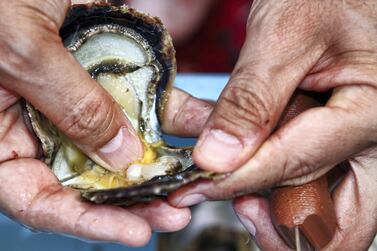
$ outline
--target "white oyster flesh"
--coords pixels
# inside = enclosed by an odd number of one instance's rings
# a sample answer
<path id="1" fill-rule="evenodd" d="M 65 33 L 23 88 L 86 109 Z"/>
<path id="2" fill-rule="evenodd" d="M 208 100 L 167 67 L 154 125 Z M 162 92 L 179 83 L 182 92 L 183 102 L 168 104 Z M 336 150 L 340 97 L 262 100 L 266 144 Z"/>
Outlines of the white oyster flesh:
<path id="1" fill-rule="evenodd" d="M 149 164 L 134 164 L 130 166 L 127 170 L 127 178 L 130 180 L 149 180 L 153 178 L 153 177 L 165 175 L 170 171 L 174 170 L 179 164 L 179 160 L 173 157 L 169 156 L 163 156 L 156 160 L 156 162 Z"/>
<path id="2" fill-rule="evenodd" d="M 139 44 L 135 43 L 134 39 L 123 35 L 112 33 L 100 33 L 92 36 L 82 45 L 80 46 L 78 50 L 73 53 L 75 57 L 83 67 L 87 69 L 93 65 L 98 64 L 96 63 L 106 61 L 108 60 L 119 59 L 122 64 L 134 64 L 140 66 L 142 66 L 149 62 L 150 60 L 143 47 Z"/>
<path id="3" fill-rule="evenodd" d="M 134 128 L 139 131 L 147 142 L 152 144 L 161 140 L 157 116 L 155 111 L 156 95 L 156 84 L 160 71 L 159 67 L 152 50 L 145 39 L 131 30 L 117 25 L 106 25 L 104 26 L 96 26 L 82 35 L 83 38 L 79 39 L 70 38 L 71 42 L 66 45 L 76 59 L 86 70 L 90 72 L 97 82 L 101 84 L 103 88 L 107 90 L 120 105 L 131 122 Z"/>
<path id="4" fill-rule="evenodd" d="M 120 106 L 143 141 L 145 153 L 143 158 L 132 163 L 127 170 L 117 173 L 111 172 L 98 165 L 83 153 L 65 136 L 57 130 L 55 136 L 58 147 L 51 165 L 53 171 L 63 185 L 83 190 L 107 189 L 121 187 L 126 187 L 152 179 L 157 176 L 167 175 L 192 165 L 192 161 L 185 150 L 175 149 L 165 146 L 161 138 L 156 109 L 157 101 L 156 90 L 160 81 L 160 76 L 163 69 L 146 40 L 130 29 L 114 24 L 95 26 L 87 30 L 80 30 L 66 39 L 65 45 L 76 59 L 106 91 L 110 93 L 113 98 Z"/>

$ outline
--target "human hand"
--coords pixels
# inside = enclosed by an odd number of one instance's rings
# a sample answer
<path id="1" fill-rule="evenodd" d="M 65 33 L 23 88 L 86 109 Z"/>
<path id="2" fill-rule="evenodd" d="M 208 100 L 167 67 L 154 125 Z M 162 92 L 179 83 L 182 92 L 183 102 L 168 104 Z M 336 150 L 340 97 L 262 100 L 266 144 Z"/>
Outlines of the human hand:
<path id="1" fill-rule="evenodd" d="M 229 83 L 223 92 L 199 139 L 198 144 L 194 151 L 194 161 L 203 169 L 220 172 L 233 172 L 228 178 L 214 182 L 201 182 L 190 185 L 172 195 L 169 201 L 174 205 L 185 207 L 207 199 L 222 199 L 279 185 L 298 185 L 317 179 L 343 160 L 348 159 L 371 163 L 374 158 L 373 152 L 376 147 L 376 111 L 377 59 L 376 1 L 303 1 L 295 0 L 278 2 L 266 1 L 254 1 L 247 28 L 248 32 L 245 44 Z M 366 217 L 371 221 L 365 231 L 358 231 L 348 218 L 343 220 L 342 228 L 338 235 L 345 242 L 361 238 L 366 241 L 359 244 L 364 245 L 376 232 L 376 219 L 363 212 L 377 208 L 376 201 L 368 199 L 376 185 L 376 177 L 368 164 L 359 165 L 351 160 L 353 176 L 345 180 L 351 191 L 364 191 L 355 197 L 354 202 L 358 199 L 369 202 L 359 205 L 359 218 Z M 283 110 L 296 88 L 320 92 L 334 89 L 332 95 L 325 106 L 308 110 L 297 117 L 278 130 L 274 130 Z M 337 217 L 348 217 L 349 212 L 341 212 L 340 205 L 354 208 L 341 185 L 336 196 Z M 352 186 L 349 180 L 361 177 L 365 185 L 359 186 L 359 180 Z M 364 193 L 365 186 L 371 191 Z M 366 175 L 359 175 L 361 169 Z"/>
<path id="2" fill-rule="evenodd" d="M 24 122 L 23 106 L 19 100 L 21 95 L 43 112 L 82 148 L 91 156 L 95 156 L 102 146 L 114 136 L 122 126 L 131 130 L 126 119 L 112 100 L 80 66 L 62 45 L 58 31 L 66 12 L 70 5 L 70 1 L 0 1 L 0 53 L 1 57 L 0 68 L 0 212 L 36 230 L 56 232 L 95 240 L 119 242 L 133 246 L 143 245 L 150 239 L 151 230 L 164 231 L 174 231 L 182 228 L 189 222 L 190 214 L 187 209 L 177 209 L 160 200 L 131 207 L 127 209 L 113 206 L 95 205 L 82 200 L 78 191 L 62 186 L 46 165 L 38 160 L 40 144 Z M 173 133 L 181 133 L 186 135 L 197 134 L 204 124 L 203 114 L 210 114 L 206 103 L 197 101 L 181 91 L 174 90 L 168 107 L 164 126 Z M 125 136 L 127 149 L 119 149 L 116 154 L 128 156 L 126 159 L 109 159 L 109 163 L 121 167 L 136 155 L 134 151 L 139 145 L 132 134 Z M 182 122 L 190 118 L 190 128 L 175 121 L 178 116 L 177 111 Z"/>
<path id="3" fill-rule="evenodd" d="M 62 186 L 47 166 L 41 161 L 37 160 L 40 144 L 27 127 L 23 119 L 23 107 L 16 97 L 7 90 L 0 88 L 0 199 L 0 211 L 15 220 L 36 230 L 54 232 L 77 236 L 84 238 L 95 240 L 119 242 L 132 246 L 144 245 L 149 239 L 151 235 L 151 230 L 160 231 L 176 231 L 187 225 L 190 219 L 190 213 L 188 209 L 177 209 L 160 200 L 127 208 L 103 205 L 95 205 L 82 200 L 78 191 Z M 181 134 L 189 136 L 197 136 L 211 110 L 207 104 L 197 100 L 178 90 L 174 90 L 168 106 L 164 125 L 172 134 Z"/>

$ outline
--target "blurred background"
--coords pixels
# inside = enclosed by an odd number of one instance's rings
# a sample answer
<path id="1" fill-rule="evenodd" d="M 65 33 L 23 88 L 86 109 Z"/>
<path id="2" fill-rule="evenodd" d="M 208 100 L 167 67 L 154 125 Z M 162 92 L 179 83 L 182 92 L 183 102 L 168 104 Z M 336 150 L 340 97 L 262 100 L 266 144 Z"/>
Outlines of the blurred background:
<path id="1" fill-rule="evenodd" d="M 231 72 L 236 62 L 245 38 L 246 30 L 246 24 L 252 2 L 251 0 L 203 0 L 199 1 L 191 0 L 128 0 L 127 2 L 130 6 L 150 14 L 160 17 L 166 27 L 172 36 L 177 53 L 178 72 L 209 72 L 213 73 L 224 72 Z"/>

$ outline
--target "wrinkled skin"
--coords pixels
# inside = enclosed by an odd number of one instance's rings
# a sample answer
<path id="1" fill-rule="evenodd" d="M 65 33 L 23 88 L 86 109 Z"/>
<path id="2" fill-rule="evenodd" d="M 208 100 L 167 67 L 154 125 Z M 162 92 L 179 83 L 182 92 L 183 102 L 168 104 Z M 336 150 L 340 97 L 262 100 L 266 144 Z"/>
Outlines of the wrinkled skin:
<path id="1" fill-rule="evenodd" d="M 92 152 L 87 146 L 99 146 L 111 138 L 119 129 L 119 125 L 127 126 L 127 122 L 113 101 L 90 77 L 78 64 L 63 46 L 58 34 L 58 30 L 70 5 L 70 1 L 54 0 L 43 0 L 23 1 L 0 1 L 0 4 L 0 80 L 0 211 L 15 220 L 36 230 L 61 233 L 94 240 L 118 242 L 132 246 L 144 245 L 149 241 L 152 231 L 175 231 L 184 227 L 190 220 L 190 210 L 175 208 L 162 201 L 155 201 L 148 204 L 142 204 L 127 209 L 113 206 L 94 205 L 83 201 L 78 191 L 61 186 L 48 167 L 40 159 L 40 144 L 24 123 L 20 96 L 25 98 L 45 113 L 53 121 L 58 122 L 61 129 L 77 142 L 82 149 Z M 164 127 L 172 133 L 190 136 L 197 136 L 212 108 L 206 103 L 195 99 L 181 91 L 174 90 L 166 111 Z M 91 104 L 97 103 L 100 99 L 101 106 L 92 111 Z M 76 103 L 81 96 L 84 103 Z M 106 119 L 109 113 L 112 119 Z M 98 143 L 94 136 L 98 136 Z M 77 120 L 78 114 L 81 119 Z"/>
<path id="2" fill-rule="evenodd" d="M 377 231 L 377 119 L 377 0 L 318 1 L 290 0 L 284 1 L 260 0 L 253 3 L 247 27 L 247 38 L 236 66 L 228 83 L 207 122 L 194 151 L 194 160 L 203 169 L 221 172 L 233 172 L 227 179 L 214 182 L 197 182 L 177 191 L 169 199 L 173 206 L 184 207 L 206 200 L 232 198 L 241 193 L 250 193 L 278 185 L 299 185 L 316 179 L 345 159 L 350 159 L 351 168 L 333 194 L 338 225 L 335 237 L 326 250 L 364 250 L 369 246 Z M 268 200 L 254 195 L 250 195 L 234 200 L 234 207 L 240 218 L 263 250 L 287 250 L 271 223 Z M 320 92 L 334 89 L 333 93 L 325 106 L 308 110 L 274 132 L 277 121 L 290 98 L 296 88 Z"/>
<path id="3" fill-rule="evenodd" d="M 22 105 L 16 99 L 7 106 L 3 105 L 13 99 L 10 94 L 1 87 L 0 103 L 2 104 L 0 115 L 0 211 L 15 220 L 36 230 L 67 234 L 93 240 L 118 242 L 132 246 L 140 246 L 148 242 L 152 231 L 176 231 L 186 226 L 190 219 L 190 213 L 188 209 L 177 209 L 162 201 L 157 201 L 147 204 L 143 204 L 126 209 L 113 206 L 101 206 L 82 201 L 78 191 L 61 186 L 57 179 L 46 165 L 37 159 L 40 146 L 37 140 L 26 127 L 22 115 Z M 201 128 L 205 121 L 201 114 L 209 114 L 210 110 L 208 104 L 196 100 L 181 91 L 175 90 L 172 95 L 177 107 L 169 106 L 171 120 L 178 118 L 182 123 L 172 122 L 168 127 L 177 128 L 176 133 L 194 136 L 199 134 L 185 125 L 196 114 L 198 124 L 190 124 L 196 128 Z M 178 116 L 176 111 L 181 111 Z"/>
<path id="4" fill-rule="evenodd" d="M 1 86 L 15 94 L 23 97 L 41 111 L 61 130 L 68 136 L 88 155 L 107 168 L 112 167 L 122 171 L 129 163 L 141 156 L 143 152 L 142 145 L 130 123 L 119 107 L 115 105 L 112 99 L 80 66 L 70 53 L 63 47 L 59 33 L 59 29 L 65 18 L 66 12 L 70 6 L 70 1 L 41 1 L 37 0 L 29 1 L 1 1 L 0 8 L 2 16 L 0 38 L 0 55 L 2 60 L 0 66 L 0 80 Z M 116 135 L 124 131 L 122 138 L 116 142 Z M 109 148 L 114 150 L 109 153 Z"/>

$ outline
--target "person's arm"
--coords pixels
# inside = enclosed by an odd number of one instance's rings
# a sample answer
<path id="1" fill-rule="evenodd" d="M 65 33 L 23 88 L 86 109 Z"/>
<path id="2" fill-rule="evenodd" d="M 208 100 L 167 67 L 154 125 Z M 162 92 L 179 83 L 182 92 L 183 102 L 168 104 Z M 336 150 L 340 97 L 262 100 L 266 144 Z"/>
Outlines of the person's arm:
<path id="1" fill-rule="evenodd" d="M 366 248 L 376 232 L 377 226 L 376 214 L 377 202 L 374 195 L 377 191 L 376 151 L 377 131 L 377 0 L 311 1 L 295 0 L 283 1 L 260 0 L 253 3 L 247 26 L 247 38 L 229 82 L 216 105 L 194 150 L 193 159 L 203 169 L 218 172 L 233 172 L 227 179 L 215 182 L 203 182 L 190 185 L 172 195 L 169 200 L 173 205 L 185 207 L 207 199 L 220 199 L 232 197 L 240 193 L 255 192 L 268 187 L 301 184 L 314 180 L 345 159 L 350 159 L 352 169 L 334 195 L 339 226 L 337 234 L 332 244 L 340 248 L 352 243 L 357 251 Z M 333 90 L 332 95 L 325 106 L 307 110 L 278 130 L 274 129 L 292 94 L 297 88 L 319 92 Z M 274 243 L 267 245 L 270 235 L 263 236 L 267 231 L 269 216 L 265 204 L 252 197 L 243 199 L 244 203 L 236 202 L 236 209 L 255 221 L 257 239 L 263 247 L 276 247 Z M 255 213 L 248 211 L 244 205 L 254 204 Z"/>

